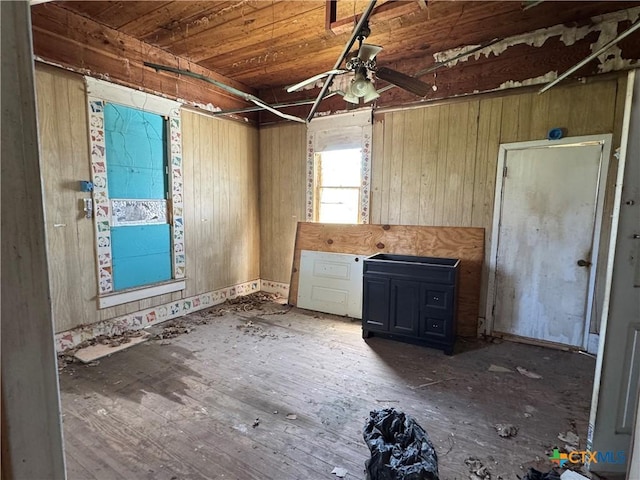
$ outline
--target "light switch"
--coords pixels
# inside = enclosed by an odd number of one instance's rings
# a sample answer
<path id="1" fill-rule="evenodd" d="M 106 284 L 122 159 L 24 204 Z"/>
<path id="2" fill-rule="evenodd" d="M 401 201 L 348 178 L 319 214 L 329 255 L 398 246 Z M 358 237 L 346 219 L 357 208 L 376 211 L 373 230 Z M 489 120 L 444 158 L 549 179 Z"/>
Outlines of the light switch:
<path id="1" fill-rule="evenodd" d="M 90 219 L 93 217 L 93 202 L 91 198 L 84 198 L 83 200 L 84 206 L 85 218 Z"/>

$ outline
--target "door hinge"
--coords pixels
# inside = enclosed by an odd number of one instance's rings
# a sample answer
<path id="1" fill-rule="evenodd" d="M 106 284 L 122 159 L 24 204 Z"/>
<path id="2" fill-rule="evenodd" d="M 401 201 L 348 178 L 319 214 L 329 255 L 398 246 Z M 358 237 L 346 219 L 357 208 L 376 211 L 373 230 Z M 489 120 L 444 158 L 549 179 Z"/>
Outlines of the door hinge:
<path id="1" fill-rule="evenodd" d="M 503 168 L 503 178 L 506 178 L 507 177 L 507 173 L 508 169 L 506 165 Z"/>

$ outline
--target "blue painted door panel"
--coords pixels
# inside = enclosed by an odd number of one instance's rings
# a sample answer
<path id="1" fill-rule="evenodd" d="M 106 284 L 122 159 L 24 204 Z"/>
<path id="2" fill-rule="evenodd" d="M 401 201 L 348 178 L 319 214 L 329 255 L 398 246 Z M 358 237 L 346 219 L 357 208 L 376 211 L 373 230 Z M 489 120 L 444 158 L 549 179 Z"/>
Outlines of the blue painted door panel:
<path id="1" fill-rule="evenodd" d="M 166 281 L 172 279 L 170 232 L 170 224 L 159 224 L 155 225 L 146 225 L 111 227 L 114 280 L 114 289 L 119 290 Z"/>
<path id="2" fill-rule="evenodd" d="M 107 165 L 108 191 L 110 200 L 118 199 L 163 200 L 167 198 L 168 182 L 166 173 L 167 157 L 166 120 L 160 115 L 120 105 L 107 103 L 104 110 Z M 171 229 L 170 224 L 154 224 L 111 226 L 111 243 L 114 289 L 120 290 L 138 287 L 166 281 L 172 278 Z"/>
<path id="3" fill-rule="evenodd" d="M 105 136 L 107 156 L 107 166 L 109 197 L 127 199 L 164 199 L 167 191 L 167 182 L 165 170 L 167 149 L 166 142 L 165 120 L 162 116 L 128 107 L 108 103 L 105 107 Z"/>
<path id="4" fill-rule="evenodd" d="M 161 199 L 166 197 L 160 193 L 166 189 L 165 184 L 165 173 L 162 171 L 125 166 L 118 166 L 112 167 L 108 164 L 108 171 L 109 193 L 111 199 Z M 115 185 L 111 181 L 112 177 L 118 179 Z"/>

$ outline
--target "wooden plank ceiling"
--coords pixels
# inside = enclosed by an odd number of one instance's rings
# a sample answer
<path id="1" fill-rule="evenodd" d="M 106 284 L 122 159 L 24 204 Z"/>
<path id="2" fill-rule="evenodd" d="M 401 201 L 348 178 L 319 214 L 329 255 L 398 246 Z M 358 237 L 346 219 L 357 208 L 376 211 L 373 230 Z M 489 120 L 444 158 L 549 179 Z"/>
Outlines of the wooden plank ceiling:
<path id="1" fill-rule="evenodd" d="M 332 68 L 350 34 L 355 14 L 361 13 L 367 5 L 367 0 L 337 0 L 337 18 L 342 27 L 334 29 L 338 34 L 326 28 L 327 1 L 323 0 L 238 0 L 234 1 L 138 1 L 96 2 L 72 1 L 52 2 L 33 7 L 35 30 L 44 30 L 41 19 L 56 7 L 84 18 L 174 56 L 173 66 L 200 68 L 241 84 L 269 101 L 283 101 L 290 98 L 282 88 Z M 412 1 L 395 1 L 393 6 L 380 2 L 370 21 L 371 34 L 367 42 L 383 46 L 384 50 L 377 57 L 379 66 L 389 66 L 411 74 L 435 62 L 433 54 L 461 46 L 472 45 L 560 24 L 571 26 L 589 24 L 594 16 L 639 6 L 640 2 L 581 1 L 559 2 L 545 1 L 527 9 L 518 1 Z"/>

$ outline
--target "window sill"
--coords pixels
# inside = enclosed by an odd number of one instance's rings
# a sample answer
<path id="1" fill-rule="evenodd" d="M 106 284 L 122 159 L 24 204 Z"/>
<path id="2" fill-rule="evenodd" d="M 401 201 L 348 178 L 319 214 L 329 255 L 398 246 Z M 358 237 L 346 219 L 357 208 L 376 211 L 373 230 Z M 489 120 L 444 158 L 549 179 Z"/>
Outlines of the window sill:
<path id="1" fill-rule="evenodd" d="M 121 291 L 98 297 L 98 305 L 99 309 L 107 308 L 164 294 L 171 293 L 186 289 L 186 281 L 182 279 L 180 280 L 173 280 L 165 283 L 139 288 Z"/>

